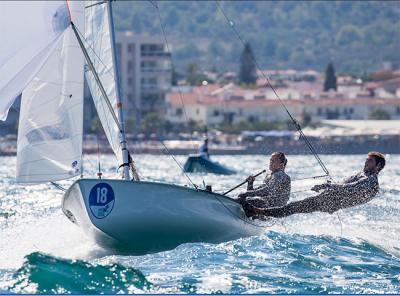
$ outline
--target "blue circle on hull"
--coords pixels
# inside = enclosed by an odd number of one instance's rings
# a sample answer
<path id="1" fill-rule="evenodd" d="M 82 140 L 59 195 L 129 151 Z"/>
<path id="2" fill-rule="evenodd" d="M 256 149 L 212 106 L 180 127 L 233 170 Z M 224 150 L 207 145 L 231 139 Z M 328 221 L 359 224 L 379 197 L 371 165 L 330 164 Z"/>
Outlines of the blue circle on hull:
<path id="1" fill-rule="evenodd" d="M 97 183 L 91 190 L 89 196 L 89 207 L 93 216 L 99 219 L 102 219 L 108 216 L 112 211 L 114 206 L 115 200 L 114 192 L 112 188 L 109 184 L 105 183 Z"/>

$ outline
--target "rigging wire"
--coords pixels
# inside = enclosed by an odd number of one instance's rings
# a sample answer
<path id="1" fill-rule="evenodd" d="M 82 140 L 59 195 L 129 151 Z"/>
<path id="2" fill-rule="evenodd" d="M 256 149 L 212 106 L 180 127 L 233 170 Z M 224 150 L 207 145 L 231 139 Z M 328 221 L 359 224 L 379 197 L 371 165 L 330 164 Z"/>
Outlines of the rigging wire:
<path id="1" fill-rule="evenodd" d="M 321 178 L 330 177 L 327 175 L 321 175 L 317 176 L 307 177 L 290 180 L 293 182 L 296 181 L 300 181 L 314 179 L 314 180 L 317 179 Z"/>
<path id="2" fill-rule="evenodd" d="M 109 0 L 103 0 L 104 1 L 97 2 L 93 4 L 91 4 L 87 6 L 85 6 L 85 8 L 89 8 L 99 5 L 107 3 Z M 111 1 L 113 0 L 110 0 Z"/>
<path id="3" fill-rule="evenodd" d="M 185 176 L 197 191 L 198 187 L 191 179 L 188 174 L 185 173 L 182 166 L 181 165 L 176 159 L 175 157 L 169 150 L 162 140 L 160 140 L 161 143 L 167 152 L 173 159 L 179 167 Z"/>
<path id="4" fill-rule="evenodd" d="M 95 56 L 97 59 L 102 65 L 104 67 L 105 73 L 109 74 L 113 79 L 118 79 L 120 82 L 120 77 L 114 77 L 114 73 L 113 72 L 102 60 L 93 47 L 78 28 L 76 26 L 76 29 L 81 38 L 86 44 L 87 46 Z M 103 110 L 103 112 L 105 112 L 104 107 L 102 101 L 100 101 L 101 106 Z M 135 166 L 133 161 L 132 160 L 132 164 L 137 175 L 137 170 Z M 114 152 L 113 155 L 118 163 L 118 159 Z M 117 145 L 119 145 L 117 150 L 121 149 L 121 142 Z M 111 135 L 111 130 L 107 123 L 107 127 Z M 122 90 L 123 95 L 126 97 L 126 92 Z M 85 8 L 89 8 L 95 6 L 95 5 L 89 5 L 89 6 Z M 108 0 L 102 3 L 97 3 L 96 5 L 106 3 Z M 110 143 L 113 149 L 114 149 L 114 143 Z"/>
<path id="5" fill-rule="evenodd" d="M 55 187 L 60 190 L 64 192 L 65 192 L 68 190 L 64 188 L 60 185 L 52 181 L 50 183 Z"/>
<path id="6" fill-rule="evenodd" d="M 256 67 L 260 72 L 263 77 L 267 82 L 267 84 L 271 89 L 295 126 L 300 135 L 300 137 L 305 141 L 306 145 L 309 149 L 327 176 L 331 178 L 330 174 L 328 170 L 323 162 L 315 150 L 311 143 L 302 130 L 300 125 L 292 115 L 272 85 L 269 78 L 262 70 L 253 54 L 252 53 L 251 57 Z M 244 47 L 245 43 L 242 37 L 236 28 L 234 22 L 229 18 L 220 4 L 219 0 L 215 0 L 217 7 L 223 15 L 229 25 L 232 29 Z"/>
<path id="7" fill-rule="evenodd" d="M 156 8 L 157 12 L 157 15 L 160 25 L 165 42 L 167 49 L 168 52 L 171 56 L 171 60 L 172 68 L 176 68 L 174 66 L 174 62 L 172 56 L 172 51 L 171 53 L 169 42 L 167 38 L 166 33 L 165 26 L 162 20 L 161 15 L 158 4 L 154 1 L 148 1 Z M 186 110 L 184 103 L 183 96 L 183 94 L 180 86 L 177 84 L 179 95 L 181 102 L 186 121 L 189 123 L 189 119 Z M 193 142 L 193 132 L 190 126 L 191 125 L 189 125 L 191 140 L 195 150 L 196 148 Z"/>
<path id="8" fill-rule="evenodd" d="M 157 12 L 157 15 L 161 29 L 168 53 L 171 55 L 171 64 L 173 69 L 175 69 L 171 51 L 170 48 L 169 42 L 166 34 L 165 25 L 162 20 L 162 19 L 159 7 L 157 3 L 157 1 L 153 1 L 149 0 L 149 1 L 155 8 Z M 193 140 L 193 131 L 189 124 L 189 120 L 184 103 L 182 90 L 178 83 L 177 85 L 179 96 L 186 121 L 188 123 L 190 134 L 191 143 L 196 151 L 196 147 Z M 173 157 L 175 161 L 183 171 L 182 166 L 178 163 L 174 157 Z M 161 142 L 164 147 L 166 147 L 162 140 Z M 184 173 L 188 179 L 188 175 L 184 172 Z M 204 179 L 202 176 L 202 178 L 204 184 Z"/>
<path id="9" fill-rule="evenodd" d="M 112 75 L 111 69 L 107 66 L 105 64 L 99 56 L 94 49 L 89 43 L 87 40 L 79 30 L 77 27 L 76 29 L 81 37 L 86 43 L 88 47 L 94 54 L 100 62 L 104 67 L 106 71 L 109 75 Z M 171 153 L 162 140 L 159 140 L 161 144 L 165 147 L 168 154 L 169 155 L 170 155 L 180 168 L 183 171 L 182 166 L 176 159 L 172 153 Z M 191 181 L 190 182 L 197 190 L 198 186 L 194 184 L 185 172 L 183 172 L 187 179 Z M 178 88 L 180 92 L 182 104 L 183 104 L 182 93 L 180 88 L 178 85 Z M 186 119 L 188 118 L 185 110 L 183 105 L 184 114 L 185 112 Z M 192 133 L 191 131 L 191 133 L 191 140 L 193 144 Z M 168 48 L 168 52 L 170 52 L 169 47 L 167 44 Z M 126 97 L 126 94 L 124 90 L 123 91 L 123 92 Z M 165 39 L 167 40 L 165 36 L 164 34 Z M 119 78 L 120 77 L 116 78 L 119 79 Z M 172 62 L 172 57 L 171 60 Z"/>
<path id="10" fill-rule="evenodd" d="M 261 72 L 283 107 L 296 127 L 301 136 L 304 140 L 306 144 L 324 171 L 326 175 L 321 176 L 317 176 L 309 178 L 302 178 L 305 179 L 313 179 L 325 177 L 329 177 L 329 172 L 309 141 L 303 132 L 300 125 L 293 117 L 273 87 L 269 80 L 262 71 Z M 165 27 L 162 21 L 161 14 L 157 2 L 149 0 L 150 3 L 154 6 L 157 11 L 158 17 L 162 31 L 166 44 L 168 52 L 170 52 L 169 43 L 165 31 Z M 265 227 L 265 225 L 262 226 L 249 222 L 249 219 L 244 219 L 240 217 L 234 213 L 221 201 L 219 197 L 215 195 L 215 198 L 233 215 L 247 223 L 251 224 L 258 227 Z M 244 46 L 244 42 L 240 35 L 234 27 L 232 21 L 231 23 L 225 13 L 222 9 L 217 0 L 216 3 L 220 9 L 229 23 L 236 33 L 239 39 Z M 184 104 L 182 92 L 178 84 L 178 89 L 181 102 L 186 120 L 188 122 L 188 118 Z M 254 56 L 251 57 L 259 70 L 261 70 Z M 304 192 L 309 190 L 303 190 L 301 191 L 297 191 L 292 193 Z M 163 145 L 168 152 L 168 149 L 162 141 Z M 173 66 L 173 60 L 171 55 L 171 62 Z M 174 157 L 173 157 L 177 164 L 181 167 Z M 187 176 L 190 181 L 192 180 Z M 191 136 L 192 138 L 192 131 Z"/>
<path id="11" fill-rule="evenodd" d="M 105 101 L 114 121 L 118 128 L 120 133 L 122 133 L 122 129 L 116 114 L 115 113 L 104 88 L 99 77 L 98 76 L 96 71 L 95 70 L 93 63 L 90 58 L 76 28 L 73 22 L 71 22 L 71 26 L 78 40 L 78 42 L 80 46 L 91 71 L 92 72 L 100 90 Z"/>

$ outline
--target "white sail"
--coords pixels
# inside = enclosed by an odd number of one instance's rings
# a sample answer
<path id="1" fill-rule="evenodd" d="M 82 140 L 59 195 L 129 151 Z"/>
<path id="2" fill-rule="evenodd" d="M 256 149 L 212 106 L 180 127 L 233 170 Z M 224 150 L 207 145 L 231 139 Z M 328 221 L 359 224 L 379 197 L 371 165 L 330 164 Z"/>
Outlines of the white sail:
<path id="1" fill-rule="evenodd" d="M 68 26 L 69 22 L 68 17 L 68 9 L 66 1 L 0 1 L 0 22 L 1 32 L 0 61 L 0 120 L 5 120 L 9 109 L 12 105 L 15 99 L 32 79 L 42 66 L 51 52 L 54 48 L 54 44 Z"/>
<path id="2" fill-rule="evenodd" d="M 85 18 L 85 46 L 98 75 L 107 94 L 109 100 L 119 121 L 120 121 L 118 110 L 121 106 L 117 100 L 116 82 L 114 73 L 113 62 L 112 42 L 110 32 L 109 13 L 107 4 L 102 1 L 86 1 Z M 92 73 L 87 70 L 86 76 L 96 109 L 106 135 L 109 142 L 120 164 L 123 163 L 122 158 L 120 140 L 120 132 L 105 101 Z"/>
<path id="3" fill-rule="evenodd" d="M 83 55 L 73 31 L 71 27 L 68 28 L 57 42 L 56 46 L 38 73 L 24 90 L 22 94 L 18 139 L 17 162 L 17 181 L 21 183 L 35 183 L 66 179 L 80 174 L 81 170 L 82 144 L 83 114 L 83 95 L 84 61 Z M 84 1 L 70 1 L 69 3 L 72 20 L 78 29 L 84 31 Z"/>

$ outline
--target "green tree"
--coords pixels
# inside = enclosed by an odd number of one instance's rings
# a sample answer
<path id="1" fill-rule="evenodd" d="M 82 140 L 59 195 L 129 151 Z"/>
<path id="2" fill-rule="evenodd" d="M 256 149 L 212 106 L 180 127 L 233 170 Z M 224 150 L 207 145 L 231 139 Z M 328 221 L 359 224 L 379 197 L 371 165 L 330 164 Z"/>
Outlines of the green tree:
<path id="1" fill-rule="evenodd" d="M 400 21 L 398 9 L 398 2 L 394 1 L 239 1 L 222 1 L 221 5 L 233 21 L 233 25 L 241 30 L 242 34 L 249 40 L 262 68 L 288 68 L 325 70 L 327 59 L 333 57 L 341 63 L 341 71 L 354 71 L 355 75 L 378 70 L 382 60 L 394 61 L 398 59 L 400 30 Z M 231 71 L 238 67 L 241 50 L 224 17 L 216 8 L 214 2 L 198 1 L 157 1 L 160 11 L 167 37 L 170 41 L 177 70 L 183 73 L 187 64 L 194 61 L 204 69 L 209 69 L 215 61 L 216 51 L 207 49 L 211 39 L 217 39 L 224 51 L 218 51 L 221 60 L 217 65 L 219 69 Z M 132 30 L 136 33 L 150 34 L 160 34 L 160 24 L 154 21 L 155 12 L 151 4 L 145 1 L 116 1 L 114 6 L 116 30 Z M 297 51 L 298 45 L 303 46 L 305 52 L 310 51 L 308 55 L 315 61 L 311 65 L 303 59 L 292 60 L 293 52 Z M 315 43 L 307 44 L 308 39 Z"/>
<path id="2" fill-rule="evenodd" d="M 195 85 L 196 81 L 197 71 L 197 65 L 194 63 L 190 63 L 187 67 L 187 72 L 186 70 L 187 76 L 186 74 L 187 82 L 191 85 Z"/>
<path id="3" fill-rule="evenodd" d="M 256 65 L 254 59 L 253 52 L 249 43 L 246 43 L 242 53 L 241 55 L 240 62 L 241 62 L 240 66 L 239 79 L 240 83 L 249 84 L 255 84 L 256 80 L 257 80 Z"/>
<path id="4" fill-rule="evenodd" d="M 186 74 L 186 78 L 187 82 L 191 85 L 199 85 L 203 82 L 202 81 L 206 80 L 206 76 L 203 74 L 198 73 L 197 64 L 193 63 L 190 63 L 187 67 Z"/>
<path id="5" fill-rule="evenodd" d="M 165 120 L 157 113 L 155 112 L 150 112 L 145 115 L 142 120 L 142 127 L 141 125 L 142 130 L 145 134 L 149 134 L 153 133 L 160 134 L 163 132 Z"/>
<path id="6" fill-rule="evenodd" d="M 336 37 L 336 39 L 339 45 L 346 45 L 358 42 L 362 39 L 362 35 L 361 30 L 356 27 L 353 25 L 346 25 L 341 28 Z"/>
<path id="7" fill-rule="evenodd" d="M 386 111 L 382 109 L 379 108 L 372 111 L 369 116 L 369 119 L 374 120 L 390 120 L 391 118 L 390 114 Z"/>
<path id="8" fill-rule="evenodd" d="M 329 91 L 330 89 L 337 90 L 337 79 L 336 77 L 334 68 L 332 63 L 330 63 L 327 67 L 325 76 L 324 87 L 324 91 Z"/>

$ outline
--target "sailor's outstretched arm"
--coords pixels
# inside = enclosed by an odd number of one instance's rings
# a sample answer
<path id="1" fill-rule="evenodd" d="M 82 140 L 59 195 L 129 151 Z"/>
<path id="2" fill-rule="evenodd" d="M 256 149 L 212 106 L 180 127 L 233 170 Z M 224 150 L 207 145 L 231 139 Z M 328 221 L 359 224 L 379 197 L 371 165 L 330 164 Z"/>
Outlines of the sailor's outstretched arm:
<path id="1" fill-rule="evenodd" d="M 356 181 L 350 182 L 343 184 L 332 184 L 329 188 L 339 193 L 355 193 L 367 190 L 371 190 L 377 187 L 378 186 L 378 182 L 376 177 L 370 176 L 365 176 Z"/>

